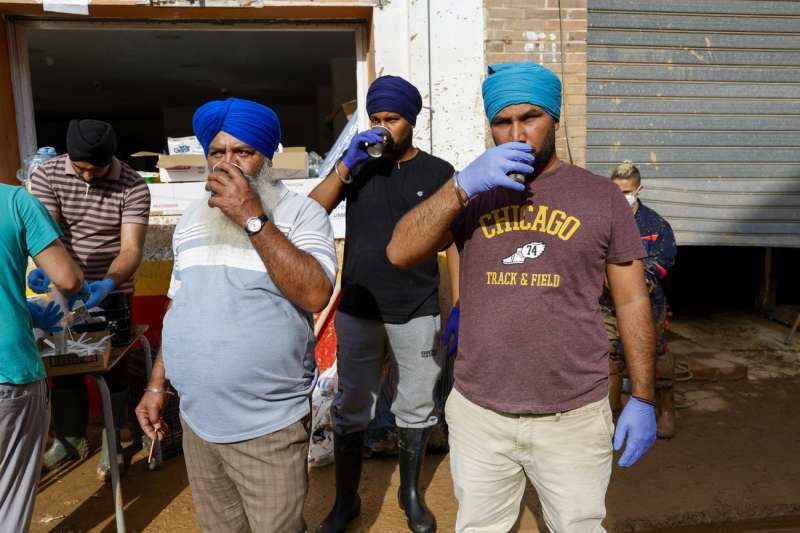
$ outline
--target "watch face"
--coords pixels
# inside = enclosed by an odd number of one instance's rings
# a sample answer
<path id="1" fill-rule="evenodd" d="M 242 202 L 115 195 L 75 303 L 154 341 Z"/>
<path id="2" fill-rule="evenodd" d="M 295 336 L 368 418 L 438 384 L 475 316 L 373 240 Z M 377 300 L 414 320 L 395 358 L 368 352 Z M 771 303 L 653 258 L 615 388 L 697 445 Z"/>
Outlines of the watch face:
<path id="1" fill-rule="evenodd" d="M 246 227 L 247 231 L 252 233 L 254 232 L 258 232 L 263 224 L 261 220 L 256 217 L 248 219 L 246 223 Z"/>

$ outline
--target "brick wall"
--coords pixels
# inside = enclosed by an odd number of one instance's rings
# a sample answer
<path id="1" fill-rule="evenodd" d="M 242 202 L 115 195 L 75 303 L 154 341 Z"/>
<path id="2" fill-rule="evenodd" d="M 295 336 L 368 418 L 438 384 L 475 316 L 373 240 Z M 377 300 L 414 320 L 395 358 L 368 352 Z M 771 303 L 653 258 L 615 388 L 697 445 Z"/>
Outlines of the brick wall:
<path id="1" fill-rule="evenodd" d="M 533 61 L 544 65 L 560 75 L 565 88 L 565 99 L 562 103 L 561 127 L 557 135 L 559 156 L 563 159 L 568 159 L 564 130 L 568 130 L 572 155 L 576 164 L 585 165 L 586 141 L 586 64 L 587 0 L 560 0 L 562 21 L 564 33 L 563 44 L 566 50 L 563 73 L 561 63 L 563 50 L 559 26 L 559 0 L 484 0 L 486 26 L 485 33 L 486 64 L 516 61 Z"/>

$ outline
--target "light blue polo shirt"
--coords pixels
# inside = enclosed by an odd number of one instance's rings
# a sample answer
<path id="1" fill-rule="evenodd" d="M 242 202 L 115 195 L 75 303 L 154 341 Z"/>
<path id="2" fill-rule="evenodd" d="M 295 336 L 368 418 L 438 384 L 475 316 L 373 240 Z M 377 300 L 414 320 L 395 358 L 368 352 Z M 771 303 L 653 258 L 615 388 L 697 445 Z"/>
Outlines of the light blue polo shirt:
<path id="1" fill-rule="evenodd" d="M 317 374 L 314 355 L 315 337 L 310 314 L 292 304 L 273 283 L 261 258 L 252 246 L 245 248 L 211 243 L 202 212 L 206 208 L 203 200 L 190 206 L 177 225 L 173 239 L 174 268 L 168 295 L 173 302 L 164 319 L 162 346 L 167 377 L 180 395 L 181 416 L 197 435 L 208 442 L 227 443 L 252 439 L 283 429 L 309 414 L 309 399 Z M 327 214 L 315 201 L 292 192 L 280 184 L 282 197 L 271 219 L 294 246 L 315 258 L 333 284 L 337 265 L 332 229 Z"/>
<path id="2" fill-rule="evenodd" d="M 26 284 L 25 277 L 29 256 L 36 256 L 62 235 L 56 223 L 42 204 L 22 187 L 0 184 L 0 382 L 21 385 L 35 382 L 45 378 L 45 371 L 40 358 L 32 331 L 33 324 L 26 300 Z"/>

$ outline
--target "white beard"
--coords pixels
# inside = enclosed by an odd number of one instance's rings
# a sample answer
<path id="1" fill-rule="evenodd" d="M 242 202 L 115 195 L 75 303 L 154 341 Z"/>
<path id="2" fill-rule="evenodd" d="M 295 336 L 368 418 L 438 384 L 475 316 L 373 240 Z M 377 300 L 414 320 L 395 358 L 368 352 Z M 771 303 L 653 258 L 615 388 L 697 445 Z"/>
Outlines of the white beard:
<path id="1" fill-rule="evenodd" d="M 207 201 L 211 196 L 210 191 L 200 209 L 200 218 L 207 225 L 209 233 L 209 243 L 213 245 L 228 245 L 236 248 L 249 249 L 253 248 L 250 238 L 243 227 L 234 222 L 224 214 L 222 209 L 209 207 Z M 270 163 L 266 162 L 255 178 L 246 177 L 249 182 L 261 199 L 262 206 L 266 215 L 271 218 L 274 210 L 280 201 L 281 189 L 278 185 L 277 180 L 273 178 Z"/>

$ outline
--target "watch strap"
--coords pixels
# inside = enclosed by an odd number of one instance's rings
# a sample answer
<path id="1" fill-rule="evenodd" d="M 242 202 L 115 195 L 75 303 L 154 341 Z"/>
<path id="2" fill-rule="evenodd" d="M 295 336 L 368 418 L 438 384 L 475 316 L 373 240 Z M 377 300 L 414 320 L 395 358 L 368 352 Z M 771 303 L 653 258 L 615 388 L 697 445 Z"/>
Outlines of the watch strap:
<path id="1" fill-rule="evenodd" d="M 269 217 L 265 214 L 248 219 L 248 223 L 252 218 L 257 218 L 262 223 L 258 230 L 251 232 L 247 226 L 246 222 L 245 230 L 248 236 L 252 236 L 256 234 L 261 231 L 266 223 L 269 221 Z"/>

